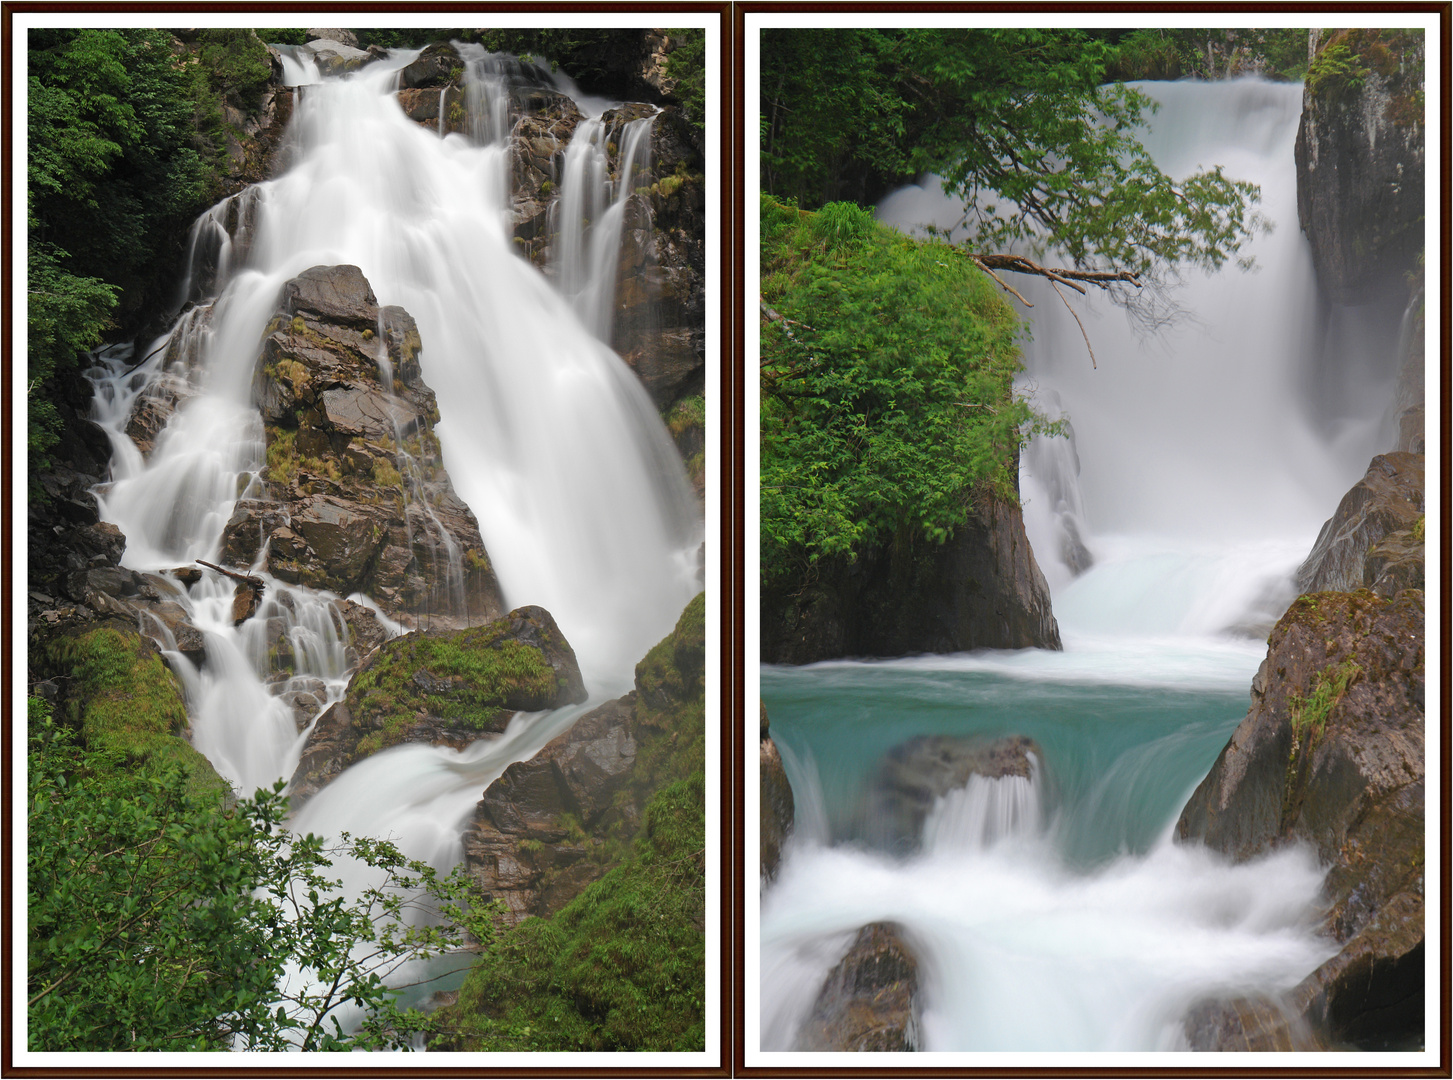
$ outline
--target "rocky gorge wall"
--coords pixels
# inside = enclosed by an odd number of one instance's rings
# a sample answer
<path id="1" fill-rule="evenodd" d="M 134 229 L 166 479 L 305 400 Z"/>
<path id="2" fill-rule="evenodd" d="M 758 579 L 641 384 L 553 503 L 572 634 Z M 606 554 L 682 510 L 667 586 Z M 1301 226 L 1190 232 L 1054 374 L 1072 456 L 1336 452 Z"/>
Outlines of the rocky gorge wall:
<path id="1" fill-rule="evenodd" d="M 1030 548 L 1019 506 L 993 496 L 979 504 L 965 523 L 941 546 L 916 538 L 859 553 L 854 561 L 839 557 L 818 560 L 813 580 L 798 588 L 764 591 L 761 600 L 761 658 L 763 662 L 797 664 L 850 656 L 898 656 L 918 652 L 947 653 L 983 648 L 1060 648 L 1059 628 L 1052 613 L 1048 586 Z"/>

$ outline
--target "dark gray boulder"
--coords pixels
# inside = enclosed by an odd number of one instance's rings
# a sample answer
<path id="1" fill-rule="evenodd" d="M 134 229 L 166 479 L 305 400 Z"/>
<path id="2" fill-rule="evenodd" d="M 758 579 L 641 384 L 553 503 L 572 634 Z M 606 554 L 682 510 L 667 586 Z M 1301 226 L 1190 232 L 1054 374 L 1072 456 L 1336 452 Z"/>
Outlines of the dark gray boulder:
<path id="1" fill-rule="evenodd" d="M 782 848 L 794 825 L 795 806 L 792 791 L 778 750 L 769 732 L 767 711 L 764 704 L 760 704 L 759 782 L 760 786 L 759 843 L 761 878 L 764 883 L 775 878 L 781 855 Z"/>
<path id="2" fill-rule="evenodd" d="M 948 653 L 987 648 L 1062 648 L 1057 623 L 1053 617 L 1049 589 L 1029 544 L 1019 506 L 991 496 L 941 546 L 920 538 L 860 551 L 855 561 L 835 557 L 819 559 L 815 582 L 764 588 L 761 600 L 761 660 L 771 663 L 800 664 L 841 657 Z"/>
<path id="3" fill-rule="evenodd" d="M 1031 754 L 1043 763 L 1043 751 L 1035 741 L 1025 736 L 1011 736 L 998 739 L 941 735 L 918 736 L 889 750 L 871 779 L 862 813 L 861 834 L 872 845 L 901 854 L 917 850 L 922 840 L 923 826 L 937 799 L 954 790 L 966 787 L 974 775 L 993 780 L 1013 776 L 1029 779 L 1032 774 Z"/>
<path id="4" fill-rule="evenodd" d="M 1360 587 L 1365 583 L 1366 559 L 1370 550 L 1392 534 L 1412 529 L 1424 515 L 1424 455 L 1395 452 L 1374 457 L 1365 476 L 1345 494 L 1333 516 L 1324 524 L 1310 554 L 1296 572 L 1296 584 L 1300 592 L 1343 591 Z"/>
<path id="5" fill-rule="evenodd" d="M 844 959 L 830 971 L 800 1035 L 797 1049 L 807 1051 L 901 1052 L 918 1050 L 921 1007 L 919 999 L 918 962 L 902 936 L 901 928 L 892 923 L 874 923 L 862 928 Z"/>

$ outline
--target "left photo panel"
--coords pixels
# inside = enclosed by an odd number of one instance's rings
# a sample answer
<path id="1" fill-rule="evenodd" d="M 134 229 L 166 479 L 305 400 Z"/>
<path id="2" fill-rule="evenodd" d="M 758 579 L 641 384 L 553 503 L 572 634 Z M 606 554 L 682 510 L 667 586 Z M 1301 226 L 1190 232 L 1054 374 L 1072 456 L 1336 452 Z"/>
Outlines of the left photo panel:
<path id="1" fill-rule="evenodd" d="M 353 28 L 254 27 L 287 14 L 86 12 L 7 5 L 9 111 L 10 675 L 6 1068 L 110 1068 L 118 1051 L 170 1052 L 161 1069 L 300 1064 L 299 1052 L 370 1051 L 358 1067 L 723 1069 L 724 858 L 722 536 L 722 94 L 725 6 L 637 12 L 473 15 L 352 16 Z"/>

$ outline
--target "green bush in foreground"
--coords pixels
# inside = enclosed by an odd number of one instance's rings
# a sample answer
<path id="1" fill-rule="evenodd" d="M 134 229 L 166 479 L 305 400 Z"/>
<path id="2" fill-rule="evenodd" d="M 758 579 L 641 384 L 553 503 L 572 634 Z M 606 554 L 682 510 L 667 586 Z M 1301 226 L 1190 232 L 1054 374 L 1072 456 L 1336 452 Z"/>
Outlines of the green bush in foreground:
<path id="1" fill-rule="evenodd" d="M 466 931 L 487 942 L 492 936 L 489 905 L 464 906 L 470 889 L 461 873 L 442 879 L 430 867 L 406 860 L 390 843 L 350 838 L 331 849 L 315 836 L 298 837 L 281 828 L 287 805 L 279 785 L 223 812 L 215 801 L 195 795 L 179 768 L 126 768 L 117 750 L 82 750 L 39 698 L 29 703 L 27 819 L 27 1048 L 33 1051 L 257 1050 L 407 1049 L 412 1029 L 384 980 L 404 962 L 456 950 Z M 327 871 L 340 855 L 378 869 L 381 883 L 350 900 Z M 423 906 L 443 916 L 438 925 L 410 926 L 407 917 Z M 359 1006 L 369 1016 L 357 1030 L 344 1030 L 342 1009 Z"/>

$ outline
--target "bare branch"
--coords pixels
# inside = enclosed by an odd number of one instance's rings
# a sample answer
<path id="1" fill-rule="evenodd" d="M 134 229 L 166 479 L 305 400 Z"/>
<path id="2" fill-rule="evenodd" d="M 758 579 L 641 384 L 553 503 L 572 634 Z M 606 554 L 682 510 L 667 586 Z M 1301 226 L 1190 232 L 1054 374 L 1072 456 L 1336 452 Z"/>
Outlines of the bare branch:
<path id="1" fill-rule="evenodd" d="M 1067 299 L 1059 289 L 1058 283 L 1052 282 L 1051 286 L 1070 312 L 1080 329 L 1086 343 L 1089 354 L 1092 361 L 1092 368 L 1097 369 L 1097 362 L 1087 333 L 1079 316 L 1069 304 Z"/>

